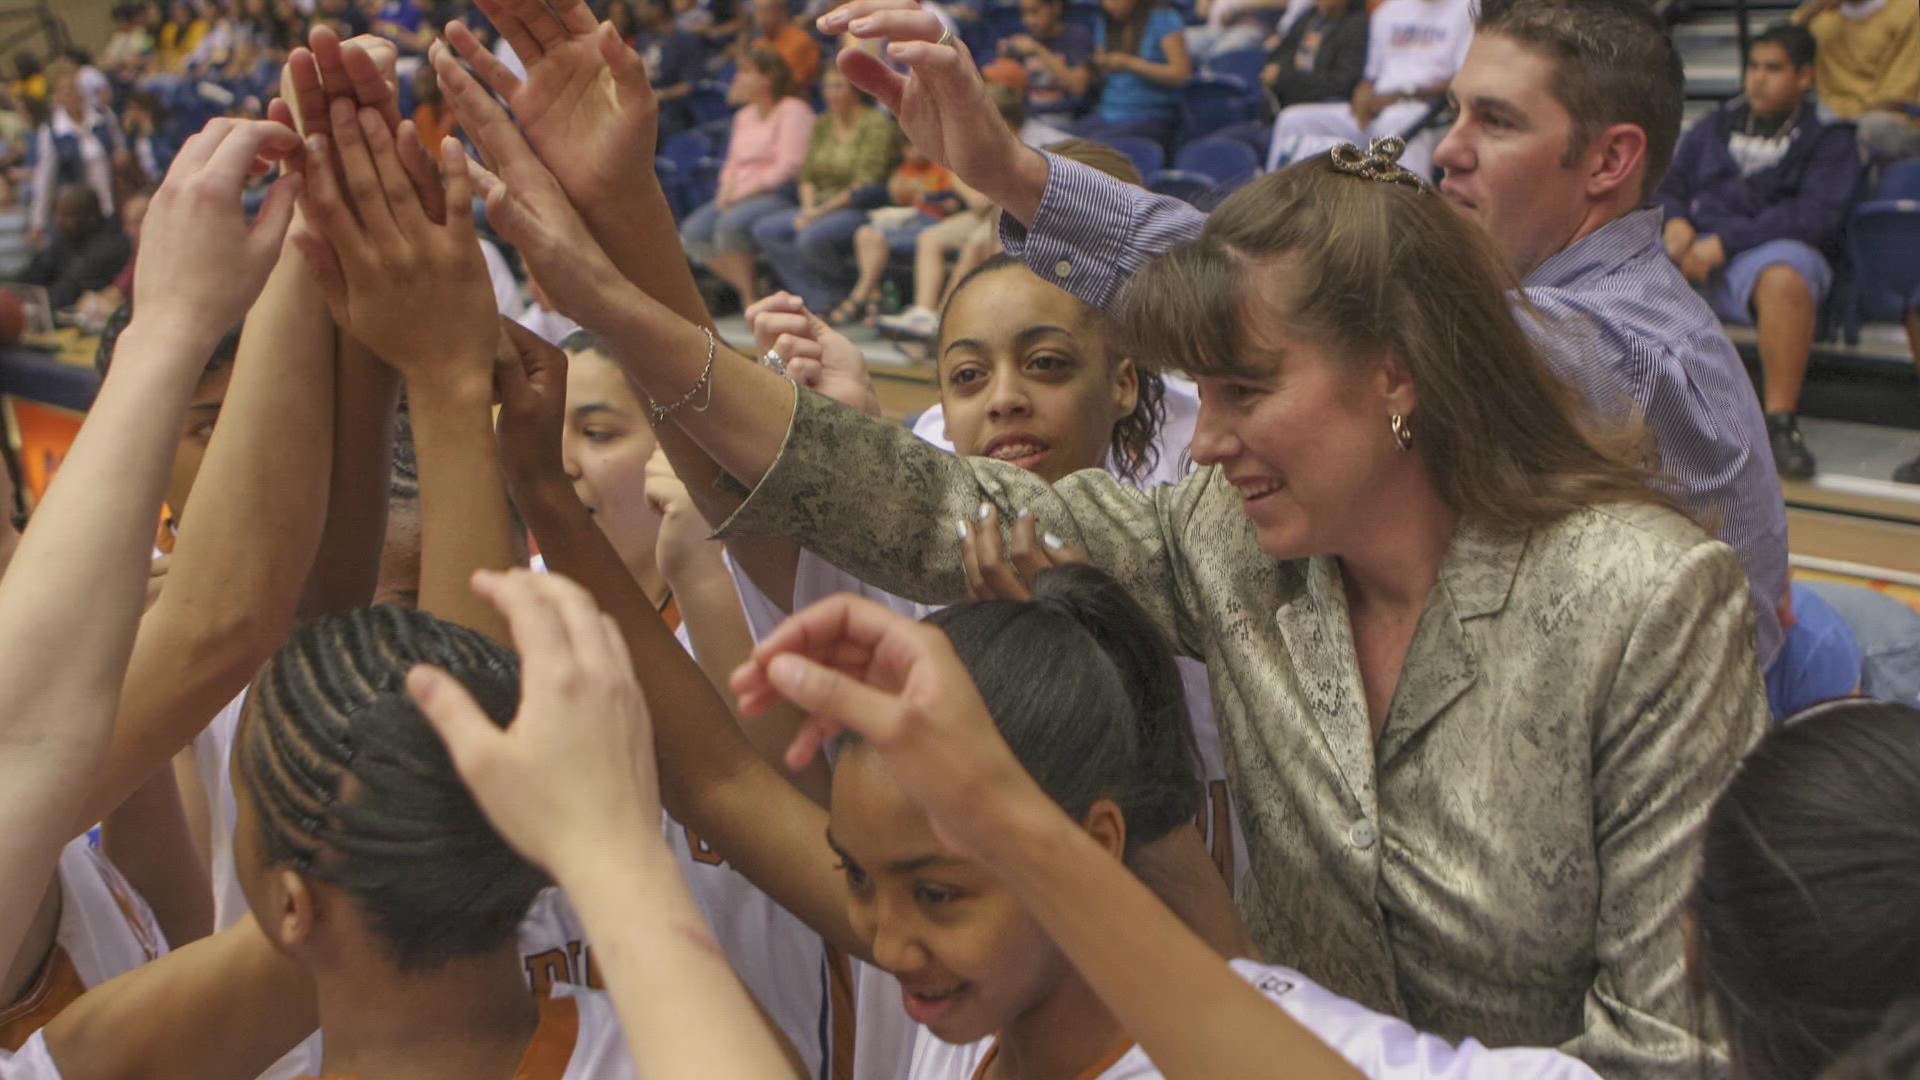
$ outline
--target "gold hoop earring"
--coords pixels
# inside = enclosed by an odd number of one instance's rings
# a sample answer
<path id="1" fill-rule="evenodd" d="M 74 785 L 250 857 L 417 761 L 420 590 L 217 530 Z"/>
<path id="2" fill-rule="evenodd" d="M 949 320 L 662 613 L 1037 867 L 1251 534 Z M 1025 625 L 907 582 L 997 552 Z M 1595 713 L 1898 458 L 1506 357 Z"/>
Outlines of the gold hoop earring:
<path id="1" fill-rule="evenodd" d="M 1390 427 L 1393 439 L 1398 449 L 1404 452 L 1411 448 L 1413 441 L 1413 434 L 1410 425 L 1402 414 L 1394 413 L 1390 415 Z"/>

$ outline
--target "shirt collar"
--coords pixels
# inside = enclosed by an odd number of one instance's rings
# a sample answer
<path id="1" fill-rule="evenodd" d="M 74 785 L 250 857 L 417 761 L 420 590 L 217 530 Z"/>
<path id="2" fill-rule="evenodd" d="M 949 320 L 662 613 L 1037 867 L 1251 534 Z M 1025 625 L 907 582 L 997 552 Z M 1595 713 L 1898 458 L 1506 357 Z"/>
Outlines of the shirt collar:
<path id="1" fill-rule="evenodd" d="M 1526 277 L 1523 287 L 1563 287 L 1591 274 L 1615 269 L 1644 252 L 1658 241 L 1663 215 L 1661 210 L 1651 207 L 1628 213 L 1600 228 L 1549 258 Z"/>

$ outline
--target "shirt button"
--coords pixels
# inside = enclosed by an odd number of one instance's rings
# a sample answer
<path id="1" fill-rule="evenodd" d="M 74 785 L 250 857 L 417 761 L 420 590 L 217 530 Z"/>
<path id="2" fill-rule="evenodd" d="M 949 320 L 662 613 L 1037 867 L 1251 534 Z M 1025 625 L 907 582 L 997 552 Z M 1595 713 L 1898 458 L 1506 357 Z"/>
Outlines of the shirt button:
<path id="1" fill-rule="evenodd" d="M 1362 820 L 1350 828 L 1349 837 L 1350 843 L 1356 848 L 1364 851 L 1369 849 L 1376 843 L 1378 836 L 1375 826 L 1369 821 Z"/>
<path id="2" fill-rule="evenodd" d="M 1065 259 L 1061 259 L 1054 266 L 1053 271 L 1055 276 L 1059 278 L 1066 278 L 1071 275 L 1073 269 L 1071 263 Z"/>

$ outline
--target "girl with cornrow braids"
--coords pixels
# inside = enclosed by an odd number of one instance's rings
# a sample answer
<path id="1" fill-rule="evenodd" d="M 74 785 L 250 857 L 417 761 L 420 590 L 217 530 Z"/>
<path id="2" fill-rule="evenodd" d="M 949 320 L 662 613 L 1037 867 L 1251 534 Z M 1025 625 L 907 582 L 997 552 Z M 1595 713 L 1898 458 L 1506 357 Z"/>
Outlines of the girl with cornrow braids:
<path id="1" fill-rule="evenodd" d="M 318 997 L 325 1077 L 414 1077 L 513 1075 L 544 1080 L 595 1080 L 635 1075 L 611 1004 L 602 994 L 562 984 L 538 1003 L 527 992 L 515 931 L 547 878 L 507 846 L 473 802 L 438 738 L 406 694 L 405 677 L 415 665 L 430 665 L 458 684 L 496 726 L 506 724 L 519 700 L 519 668 L 512 651 L 478 633 L 420 612 L 383 605 L 331 615 L 303 626 L 256 678 L 233 751 L 233 783 L 240 802 L 234 854 L 243 889 L 268 938 L 310 971 Z"/>

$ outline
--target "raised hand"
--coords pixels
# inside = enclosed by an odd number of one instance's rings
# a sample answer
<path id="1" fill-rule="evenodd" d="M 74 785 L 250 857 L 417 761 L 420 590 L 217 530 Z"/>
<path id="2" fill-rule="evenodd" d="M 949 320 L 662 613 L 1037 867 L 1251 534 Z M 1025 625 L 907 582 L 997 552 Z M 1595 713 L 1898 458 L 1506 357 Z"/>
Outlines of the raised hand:
<path id="1" fill-rule="evenodd" d="M 787 292 L 777 292 L 751 305 L 745 315 L 761 355 L 771 351 L 783 360 L 786 377 L 847 406 L 879 416 L 880 406 L 871 382 L 867 361 L 858 346 L 805 307 L 803 300 Z"/>
<path id="2" fill-rule="evenodd" d="M 217 118 L 185 142 L 152 200 L 143 230 L 143 254 L 135 270 L 134 297 L 136 309 L 154 321 L 164 320 L 211 342 L 241 319 L 261 291 L 280 254 L 302 179 L 290 175 L 277 181 L 257 217 L 250 225 L 241 202 L 242 187 L 261 160 L 297 157 L 301 149 L 299 137 L 278 123 Z"/>
<path id="3" fill-rule="evenodd" d="M 842 593 L 797 612 L 756 647 L 752 659 L 733 674 L 730 684 L 743 714 L 755 716 L 783 697 L 809 715 L 787 754 L 786 764 L 795 770 L 807 764 L 825 743 L 842 730 L 856 731 L 879 752 L 904 793 L 925 810 L 939 839 L 962 856 L 981 856 L 1006 838 L 1002 815 L 1022 806 L 1051 805 L 1000 736 L 965 667 L 942 632 L 862 597 Z"/>
<path id="4" fill-rule="evenodd" d="M 510 319 L 501 318 L 502 342 L 496 357 L 495 386 L 500 405 L 496 435 L 502 467 L 515 493 L 530 492 L 535 484 L 556 482 L 570 485 L 562 455 L 568 363 L 566 353 Z"/>
<path id="5" fill-rule="evenodd" d="M 1046 177 L 1045 158 L 1025 147 L 999 117 L 986 92 L 986 86 L 965 43 L 956 37 L 945 45 L 939 44 L 944 28 L 936 16 L 912 0 L 855 0 L 822 16 L 817 23 L 822 32 L 886 42 L 887 55 L 909 67 L 905 76 L 895 71 L 878 57 L 859 49 L 842 49 L 837 62 L 850 81 L 880 101 L 892 113 L 909 139 L 931 159 L 953 171 L 966 184 L 986 194 L 1021 221 L 1028 221 L 1037 208 Z"/>
<path id="6" fill-rule="evenodd" d="M 389 130 L 397 134 L 400 124 L 396 69 L 397 51 L 393 43 L 375 35 L 359 35 L 343 43 L 331 28 L 321 24 L 311 29 L 308 48 L 294 48 L 283 68 L 280 103 L 288 111 L 282 114 L 270 102 L 269 117 L 295 127 L 304 135 L 332 136 L 332 101 L 342 98 L 356 107 L 376 109 Z M 444 221 L 444 200 L 437 166 L 417 138 L 398 139 L 399 156 L 431 220 Z"/>
<path id="7" fill-rule="evenodd" d="M 408 674 L 409 695 L 446 742 L 453 763 L 489 820 L 514 849 L 553 874 L 597 857 L 605 835 L 658 833 L 659 799 L 650 721 L 621 632 L 583 589 L 561 576 L 514 569 L 504 574 L 483 571 L 474 575 L 473 590 L 504 614 L 521 661 L 521 704 L 505 731 L 484 714 L 462 685 L 442 670 L 422 664 Z"/>
<path id="8" fill-rule="evenodd" d="M 413 382 L 464 379 L 490 381 L 498 331 L 492 289 L 470 214 L 455 213 L 442 225 L 431 221 L 399 159 L 394 138 L 376 109 L 355 110 L 344 98 L 331 101 L 332 139 L 318 134 L 309 137 L 309 155 L 338 168 L 344 189 L 327 166 L 309 169 L 304 207 L 337 258 L 344 280 L 321 283 L 336 322 Z M 455 139 L 443 146 L 447 204 L 466 207 L 472 198 L 466 161 Z M 402 122 L 398 138 L 413 139 L 411 122 Z"/>
<path id="9" fill-rule="evenodd" d="M 583 0 L 480 0 L 479 5 L 526 66 L 526 79 L 518 79 L 459 21 L 448 23 L 445 38 L 507 104 L 532 147 L 574 203 L 590 215 L 638 178 L 651 176 L 658 130 L 658 107 L 643 60 L 622 39 L 611 23 L 598 23 Z"/>
<path id="10" fill-rule="evenodd" d="M 551 170 L 535 154 L 510 117 L 443 44 L 436 42 L 429 51 L 444 96 L 492 169 L 473 167 L 492 227 L 521 253 L 531 270 L 561 311 L 585 325 L 595 326 L 595 316 L 607 316 L 606 302 L 619 291 L 608 286 L 625 282 L 591 234 L 583 218 Z"/>

